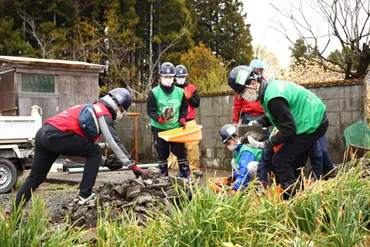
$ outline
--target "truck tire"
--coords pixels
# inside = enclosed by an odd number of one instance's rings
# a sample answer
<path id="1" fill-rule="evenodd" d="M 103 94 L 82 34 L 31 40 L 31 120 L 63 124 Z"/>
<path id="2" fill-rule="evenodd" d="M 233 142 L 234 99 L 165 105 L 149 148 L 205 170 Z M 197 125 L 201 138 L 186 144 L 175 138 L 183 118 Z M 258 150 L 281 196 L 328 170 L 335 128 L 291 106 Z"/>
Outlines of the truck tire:
<path id="1" fill-rule="evenodd" d="M 14 164 L 10 161 L 6 159 L 2 158 L 0 158 L 0 194 L 6 193 L 10 191 L 14 186 L 16 183 L 18 178 L 17 174 L 17 170 Z"/>

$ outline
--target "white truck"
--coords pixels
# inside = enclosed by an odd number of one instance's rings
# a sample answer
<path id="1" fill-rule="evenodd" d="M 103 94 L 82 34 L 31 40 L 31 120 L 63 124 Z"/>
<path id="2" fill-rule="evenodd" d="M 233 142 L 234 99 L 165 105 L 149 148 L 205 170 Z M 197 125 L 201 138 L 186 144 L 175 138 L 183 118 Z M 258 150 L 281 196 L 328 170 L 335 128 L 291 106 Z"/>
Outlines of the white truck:
<path id="1" fill-rule="evenodd" d="M 0 194 L 9 192 L 17 182 L 18 176 L 22 174 L 26 166 L 30 161 L 34 153 L 34 145 L 36 132 L 42 125 L 42 109 L 36 105 L 31 107 L 31 116 L 0 116 Z"/>

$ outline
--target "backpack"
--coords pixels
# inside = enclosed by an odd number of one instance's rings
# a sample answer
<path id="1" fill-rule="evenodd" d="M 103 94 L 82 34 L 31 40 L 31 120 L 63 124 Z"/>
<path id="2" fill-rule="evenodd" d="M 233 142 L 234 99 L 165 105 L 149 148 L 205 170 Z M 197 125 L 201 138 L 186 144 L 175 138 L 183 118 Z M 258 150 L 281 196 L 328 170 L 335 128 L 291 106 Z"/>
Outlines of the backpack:
<path id="1" fill-rule="evenodd" d="M 81 110 L 79 114 L 78 119 L 79 126 L 83 134 L 89 139 L 93 139 L 100 135 L 100 130 L 98 122 L 94 108 L 92 104 L 86 104 Z"/>

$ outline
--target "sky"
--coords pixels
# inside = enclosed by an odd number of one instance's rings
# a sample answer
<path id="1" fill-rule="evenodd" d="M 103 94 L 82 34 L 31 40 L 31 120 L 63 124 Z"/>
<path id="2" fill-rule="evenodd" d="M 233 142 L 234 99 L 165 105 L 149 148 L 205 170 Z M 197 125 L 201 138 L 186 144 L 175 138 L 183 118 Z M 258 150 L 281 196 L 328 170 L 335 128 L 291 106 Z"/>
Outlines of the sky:
<path id="1" fill-rule="evenodd" d="M 276 15 L 275 9 L 270 5 L 269 0 L 242 0 L 244 7 L 244 12 L 247 12 L 247 16 L 246 23 L 251 24 L 250 29 L 253 39 L 252 44 L 255 48 L 256 45 L 262 45 L 266 47 L 268 51 L 273 52 L 279 61 L 280 67 L 286 67 L 290 60 L 290 53 L 289 49 L 290 44 L 288 40 L 281 34 L 277 31 L 273 29 L 269 26 L 271 22 L 270 18 Z"/>

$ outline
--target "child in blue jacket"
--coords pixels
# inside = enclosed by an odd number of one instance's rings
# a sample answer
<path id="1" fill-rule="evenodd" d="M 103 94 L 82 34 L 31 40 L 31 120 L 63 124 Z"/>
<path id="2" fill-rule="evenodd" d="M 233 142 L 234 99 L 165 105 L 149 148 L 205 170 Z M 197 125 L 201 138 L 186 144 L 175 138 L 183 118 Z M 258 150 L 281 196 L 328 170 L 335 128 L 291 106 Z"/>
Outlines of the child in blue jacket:
<path id="1" fill-rule="evenodd" d="M 235 182 L 232 189 L 230 193 L 235 194 L 238 189 L 245 189 L 250 181 L 253 180 L 255 174 L 257 170 L 258 161 L 261 159 L 262 150 L 250 147 L 245 144 L 241 144 L 239 137 L 236 134 L 236 128 L 231 124 L 226 124 L 221 128 L 219 132 L 220 138 L 223 143 L 228 149 L 234 153 L 232 163 L 234 174 Z"/>

